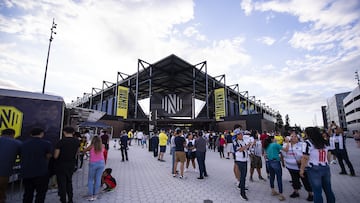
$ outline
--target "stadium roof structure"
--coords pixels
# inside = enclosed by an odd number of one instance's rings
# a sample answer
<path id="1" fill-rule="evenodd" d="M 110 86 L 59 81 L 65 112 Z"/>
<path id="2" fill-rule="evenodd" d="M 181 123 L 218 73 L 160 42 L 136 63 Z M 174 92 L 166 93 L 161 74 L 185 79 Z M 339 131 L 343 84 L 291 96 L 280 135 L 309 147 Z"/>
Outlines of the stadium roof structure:
<path id="1" fill-rule="evenodd" d="M 249 106 L 253 106 L 255 113 L 262 113 L 274 118 L 276 114 L 274 110 L 255 99 L 255 96 L 250 97 L 248 91 L 239 92 L 239 84 L 233 85 L 227 85 L 225 75 L 213 76 L 208 75 L 207 70 L 207 63 L 206 61 L 193 65 L 173 54 L 159 61 L 152 64 L 140 59 L 138 61 L 137 72 L 131 75 L 120 72 L 117 73 L 117 79 L 116 83 L 103 81 L 102 88 L 92 88 L 91 94 L 84 93 L 84 97 L 80 98 L 71 104 L 74 106 L 88 108 L 104 111 L 109 115 L 116 115 L 116 99 L 117 94 L 116 87 L 121 86 L 129 87 L 129 106 L 128 119 L 141 119 L 148 118 L 139 104 L 139 101 L 150 97 L 156 93 L 166 94 L 171 93 L 191 93 L 193 98 L 203 101 L 205 104 L 196 118 L 210 119 L 214 119 L 214 114 L 215 110 L 214 103 L 214 90 L 221 88 L 225 88 L 225 97 L 226 117 L 232 117 L 240 115 L 239 111 L 241 102 L 245 102 L 247 107 L 247 112 L 249 112 Z M 194 115 L 191 119 L 195 119 Z"/>

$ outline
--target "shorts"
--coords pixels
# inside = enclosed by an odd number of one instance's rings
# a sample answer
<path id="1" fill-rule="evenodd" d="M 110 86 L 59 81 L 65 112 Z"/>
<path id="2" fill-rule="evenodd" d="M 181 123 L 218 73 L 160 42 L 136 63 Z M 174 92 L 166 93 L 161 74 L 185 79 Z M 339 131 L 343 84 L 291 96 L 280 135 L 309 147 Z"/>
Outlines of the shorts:
<path id="1" fill-rule="evenodd" d="M 229 152 L 233 153 L 234 151 L 233 147 L 233 143 L 227 143 L 226 148 L 226 152 L 228 152 L 229 154 Z"/>
<path id="2" fill-rule="evenodd" d="M 250 163 L 251 167 L 252 168 L 262 168 L 262 161 L 261 157 L 253 155 L 251 157 L 250 155 L 251 165 Z"/>
<path id="3" fill-rule="evenodd" d="M 186 159 L 195 159 L 196 157 L 196 152 L 194 151 L 192 152 L 186 152 Z"/>
<path id="4" fill-rule="evenodd" d="M 185 152 L 181 151 L 176 151 L 175 154 L 175 162 L 180 162 L 184 163 L 186 158 Z"/>
<path id="5" fill-rule="evenodd" d="M 160 152 L 166 152 L 166 146 L 160 146 Z"/>

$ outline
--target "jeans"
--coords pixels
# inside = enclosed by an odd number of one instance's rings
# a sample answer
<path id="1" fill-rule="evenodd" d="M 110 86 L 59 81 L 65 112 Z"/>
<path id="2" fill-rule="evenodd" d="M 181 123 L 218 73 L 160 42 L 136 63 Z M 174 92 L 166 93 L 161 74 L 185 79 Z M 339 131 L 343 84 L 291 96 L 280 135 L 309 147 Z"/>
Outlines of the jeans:
<path id="1" fill-rule="evenodd" d="M 67 202 L 66 199 L 66 194 L 68 197 L 68 202 L 73 202 L 72 201 L 73 197 L 72 177 L 74 170 L 74 164 L 68 163 L 70 164 L 64 164 L 60 166 L 57 167 L 60 167 L 56 170 L 56 174 L 58 186 L 58 193 L 60 197 L 60 202 L 65 203 Z"/>
<path id="2" fill-rule="evenodd" d="M 174 173 L 174 169 L 175 157 L 175 147 L 172 147 L 170 151 L 170 153 L 172 156 L 172 169 L 171 173 L 173 174 Z"/>
<path id="3" fill-rule="evenodd" d="M 237 161 L 235 161 L 236 165 L 237 163 L 238 169 L 240 172 L 240 181 L 239 185 L 240 187 L 240 191 L 241 195 L 244 195 L 245 193 L 245 184 L 247 172 L 247 162 Z"/>
<path id="4" fill-rule="evenodd" d="M 307 171 L 308 178 L 314 193 L 314 203 L 321 203 L 323 202 L 322 193 L 322 188 L 324 191 L 326 196 L 327 202 L 328 203 L 335 203 L 335 197 L 333 192 L 331 188 L 331 180 L 330 167 L 328 166 L 314 166 L 310 168 Z"/>
<path id="5" fill-rule="evenodd" d="M 23 178 L 24 188 L 23 203 L 31 203 L 33 202 L 34 192 L 36 189 L 36 194 L 35 203 L 44 203 L 45 201 L 46 193 L 48 189 L 49 176 L 47 175 L 38 177 L 30 178 Z"/>
<path id="6" fill-rule="evenodd" d="M 127 161 L 128 159 L 127 147 L 126 147 L 122 145 L 121 146 L 121 151 L 122 161 L 124 161 L 125 157 Z"/>
<path id="7" fill-rule="evenodd" d="M 88 195 L 94 195 L 98 194 L 101 186 L 101 177 L 104 170 L 105 164 L 106 163 L 102 160 L 103 161 L 94 162 L 89 164 L 88 184 Z"/>
<path id="8" fill-rule="evenodd" d="M 207 173 L 205 163 L 205 158 L 206 152 L 202 152 L 196 151 L 196 156 L 199 167 L 200 177 L 208 176 L 207 175 Z"/>
<path id="9" fill-rule="evenodd" d="M 279 191 L 279 193 L 281 193 L 283 192 L 282 177 L 282 170 L 281 166 L 280 161 L 274 160 L 269 160 L 268 162 L 270 177 L 270 185 L 273 190 L 274 186 L 274 182 L 275 178 L 276 175 L 278 187 Z"/>

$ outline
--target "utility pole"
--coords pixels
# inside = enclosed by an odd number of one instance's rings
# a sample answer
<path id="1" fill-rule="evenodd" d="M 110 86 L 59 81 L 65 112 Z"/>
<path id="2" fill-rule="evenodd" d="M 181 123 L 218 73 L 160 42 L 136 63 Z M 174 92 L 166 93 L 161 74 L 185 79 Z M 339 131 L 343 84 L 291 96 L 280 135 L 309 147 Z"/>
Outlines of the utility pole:
<path id="1" fill-rule="evenodd" d="M 51 43 L 53 39 L 53 34 L 55 34 L 57 33 L 53 30 L 56 29 L 57 24 L 55 24 L 54 19 L 53 17 L 52 27 L 51 28 L 51 32 L 49 40 L 49 43 L 47 56 L 46 65 L 44 79 L 43 83 L 42 94 L 44 94 L 46 81 L 47 71 L 49 58 Z"/>

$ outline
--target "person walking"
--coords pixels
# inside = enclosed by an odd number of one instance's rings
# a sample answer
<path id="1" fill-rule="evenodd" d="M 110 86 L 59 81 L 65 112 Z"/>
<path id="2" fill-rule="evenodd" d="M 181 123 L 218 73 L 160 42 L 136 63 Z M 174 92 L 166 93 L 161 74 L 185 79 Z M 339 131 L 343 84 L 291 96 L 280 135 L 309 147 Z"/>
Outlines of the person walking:
<path id="1" fill-rule="evenodd" d="M 206 141 L 202 135 L 202 132 L 199 132 L 198 137 L 196 140 L 194 145 L 196 150 L 196 158 L 198 163 L 199 169 L 199 175 L 198 179 L 204 179 L 204 177 L 208 177 L 208 176 L 205 163 L 206 151 Z"/>
<path id="2" fill-rule="evenodd" d="M 100 191 L 102 172 L 103 173 L 105 166 L 105 162 L 103 152 L 104 154 L 105 147 L 102 143 L 101 138 L 98 136 L 94 136 L 92 140 L 91 145 L 84 150 L 86 151 L 90 151 L 89 167 L 88 178 L 88 187 L 87 200 L 92 201 L 96 200 L 98 195 Z"/>
<path id="3" fill-rule="evenodd" d="M 292 185 L 292 186 L 294 190 L 292 194 L 291 193 L 290 198 L 295 198 L 300 196 L 299 191 L 301 188 L 300 178 L 305 188 L 305 189 L 308 193 L 307 201 L 313 201 L 313 194 L 311 186 L 309 182 L 308 177 L 306 171 L 304 173 L 304 177 L 300 177 L 300 167 L 302 155 L 302 150 L 303 142 L 300 142 L 299 139 L 300 136 L 297 135 L 295 131 L 293 131 L 290 135 L 290 142 L 283 145 L 283 158 L 282 160 L 289 172 L 291 177 Z"/>
<path id="4" fill-rule="evenodd" d="M 127 151 L 128 147 L 128 134 L 127 136 L 125 129 L 124 131 L 123 129 L 122 134 L 120 138 L 120 147 L 122 159 L 122 162 L 124 162 L 125 158 L 127 162 L 128 160 L 128 155 Z"/>
<path id="5" fill-rule="evenodd" d="M 0 169 L 0 203 L 5 203 L 6 199 L 6 195 L 7 187 L 9 182 L 9 178 L 13 171 L 13 167 L 15 163 L 16 158 L 20 153 L 21 142 L 15 139 L 14 138 L 15 134 L 15 130 L 8 128 L 9 129 L 5 129 L 1 132 L 0 141 L 0 164 L 1 162 Z"/>
<path id="6" fill-rule="evenodd" d="M 230 153 L 232 156 L 234 152 L 233 145 L 233 135 L 232 137 L 231 132 L 227 132 L 229 131 L 225 132 L 226 136 L 225 138 L 226 142 L 225 144 L 226 148 L 227 155 L 226 159 L 230 159 Z"/>
<path id="7" fill-rule="evenodd" d="M 316 203 L 323 203 L 322 190 L 324 190 L 326 197 L 328 203 L 335 203 L 335 196 L 332 190 L 331 185 L 331 176 L 330 169 L 327 158 L 328 158 L 328 150 L 326 144 L 326 142 L 323 138 L 320 132 L 320 129 L 316 127 L 309 127 L 305 129 L 306 136 L 310 139 L 305 141 L 302 148 L 303 154 L 301 161 L 300 176 L 304 178 L 305 176 L 305 168 L 307 171 L 308 179 L 312 188 L 314 195 L 313 201 Z"/>
<path id="8" fill-rule="evenodd" d="M 220 158 L 225 158 L 224 153 L 224 147 L 226 143 L 226 141 L 224 135 L 220 135 L 222 136 L 219 136 L 219 140 L 218 151 L 220 155 Z"/>
<path id="9" fill-rule="evenodd" d="M 159 137 L 157 133 L 153 134 L 155 135 L 149 140 L 151 140 L 151 144 L 153 153 L 153 155 L 156 159 L 158 157 L 159 143 Z"/>
<path id="10" fill-rule="evenodd" d="M 253 175 L 256 168 L 256 172 L 257 170 L 259 180 L 266 181 L 261 175 L 262 161 L 263 150 L 262 143 L 258 138 L 258 137 L 256 134 L 252 136 L 254 140 L 250 150 L 250 181 L 253 182 Z"/>
<path id="11" fill-rule="evenodd" d="M 105 147 L 105 148 L 108 152 L 109 148 L 109 142 L 110 138 L 109 135 L 108 135 L 106 130 L 103 130 L 102 133 L 101 137 L 102 143 Z"/>
<path id="12" fill-rule="evenodd" d="M 177 172 L 177 170 L 178 169 L 174 168 L 175 164 L 175 137 L 179 135 L 175 132 L 171 132 L 173 133 L 170 140 L 170 146 L 171 148 L 170 153 L 172 156 L 172 168 L 171 172 L 173 176 L 176 176 Z"/>
<path id="13" fill-rule="evenodd" d="M 51 143 L 43 138 L 44 136 L 44 129 L 35 127 L 31 131 L 31 136 L 28 140 L 24 141 L 21 147 L 21 172 L 23 180 L 24 188 L 23 203 L 32 203 L 34 198 L 34 193 L 36 190 L 36 194 L 35 201 L 37 203 L 45 203 L 46 193 L 48 189 L 49 178 L 48 165 L 49 160 L 52 155 L 53 151 Z"/>
<path id="14" fill-rule="evenodd" d="M 165 151 L 166 153 L 166 148 L 168 137 L 165 132 L 164 129 L 162 129 L 160 130 L 159 139 L 160 152 L 159 155 L 158 160 L 164 162 L 165 160 L 163 158 Z"/>
<path id="15" fill-rule="evenodd" d="M 355 172 L 352 164 L 349 158 L 346 147 L 346 138 L 344 134 L 342 129 L 333 122 L 330 127 L 331 132 L 333 136 L 330 140 L 330 146 L 335 146 L 335 150 L 332 151 L 334 151 L 341 169 L 340 175 L 346 175 L 347 173 L 343 161 L 345 161 L 345 162 L 349 168 L 351 176 L 355 176 Z"/>
<path id="16" fill-rule="evenodd" d="M 240 191 L 240 196 L 242 200 L 248 201 L 248 199 L 245 192 L 245 186 L 247 171 L 247 170 L 248 151 L 251 146 L 251 143 L 246 143 L 243 138 L 243 132 L 240 131 L 240 129 L 235 129 L 233 134 L 237 136 L 235 143 L 234 141 L 235 158 L 235 162 L 237 165 L 240 172 L 240 181 L 239 185 Z"/>
<path id="17" fill-rule="evenodd" d="M 282 170 L 280 160 L 280 151 L 282 150 L 282 146 L 276 142 L 274 136 L 269 136 L 269 137 L 265 139 L 264 146 L 266 154 L 265 155 L 268 160 L 268 164 L 270 176 L 270 186 L 272 191 L 272 195 L 275 196 L 279 195 L 279 200 L 284 202 L 285 198 L 282 193 L 283 193 L 282 174 Z M 275 192 L 274 185 L 275 175 L 277 179 L 277 183 L 279 191 L 280 192 Z"/>
<path id="18" fill-rule="evenodd" d="M 178 162 L 180 162 L 180 174 L 179 178 L 182 179 L 183 179 L 184 171 L 184 163 L 186 158 L 185 155 L 184 148 L 186 145 L 186 141 L 184 137 L 182 135 L 182 130 L 179 128 L 178 127 L 175 131 L 176 135 L 177 134 L 175 138 L 174 137 L 175 149 L 175 161 L 174 166 L 173 177 L 176 177 L 176 173 L 177 167 Z"/>
<path id="19" fill-rule="evenodd" d="M 76 162 L 76 158 L 80 145 L 78 138 L 73 137 L 75 132 L 74 128 L 70 127 L 65 127 L 63 130 L 63 137 L 56 145 L 54 153 L 55 165 L 55 171 L 57 179 L 58 189 L 58 194 L 60 197 L 60 203 L 73 203 L 73 193 L 72 178 L 74 171 Z M 68 196 L 68 201 L 67 199 Z"/>
<path id="20" fill-rule="evenodd" d="M 184 148 L 186 155 L 186 167 L 185 171 L 188 171 L 189 165 L 191 160 L 193 168 L 194 173 L 196 170 L 195 157 L 196 159 L 196 151 L 195 144 L 196 142 L 193 136 L 194 136 L 193 133 L 190 132 L 186 140 L 186 147 Z M 201 133 L 202 135 L 202 132 L 198 132 Z"/>

